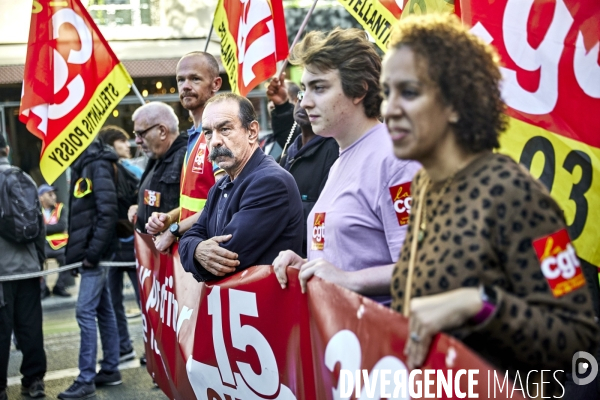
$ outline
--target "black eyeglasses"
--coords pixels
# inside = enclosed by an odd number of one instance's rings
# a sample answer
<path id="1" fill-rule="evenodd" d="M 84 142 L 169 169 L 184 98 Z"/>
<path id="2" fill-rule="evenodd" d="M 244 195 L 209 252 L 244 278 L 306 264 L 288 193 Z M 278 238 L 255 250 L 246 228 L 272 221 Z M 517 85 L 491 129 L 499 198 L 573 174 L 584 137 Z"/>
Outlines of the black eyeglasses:
<path id="1" fill-rule="evenodd" d="M 158 123 L 142 131 L 133 131 L 133 134 L 138 137 L 142 139 L 144 139 L 146 134 L 151 130 L 156 127 L 160 125 L 160 123 Z"/>
<path id="2" fill-rule="evenodd" d="M 305 94 L 305 91 L 298 91 L 297 95 L 297 99 L 298 101 L 302 101 L 303 98 Z"/>

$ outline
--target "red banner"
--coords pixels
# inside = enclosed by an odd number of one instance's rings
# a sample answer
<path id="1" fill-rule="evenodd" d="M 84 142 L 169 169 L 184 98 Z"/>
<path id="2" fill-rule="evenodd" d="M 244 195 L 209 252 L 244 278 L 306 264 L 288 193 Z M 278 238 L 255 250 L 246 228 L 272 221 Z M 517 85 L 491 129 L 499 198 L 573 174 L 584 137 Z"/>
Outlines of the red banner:
<path id="1" fill-rule="evenodd" d="M 282 0 L 219 0 L 215 13 L 214 22 L 214 27 L 221 39 L 221 53 L 222 61 L 228 75 L 232 92 L 237 93 L 244 96 L 260 83 L 273 76 L 276 72 L 276 63 L 286 59 L 289 51 Z"/>
<path id="2" fill-rule="evenodd" d="M 289 287 L 281 289 L 270 266 L 253 267 L 208 286 L 196 282 L 182 269 L 177 252 L 172 256 L 157 253 L 150 236 L 135 234 L 148 372 L 169 398 L 222 400 L 241 399 L 338 399 L 342 398 L 379 399 L 385 392 L 396 398 L 425 398 L 426 394 L 442 390 L 438 398 L 490 398 L 490 392 L 497 398 L 521 399 L 519 383 L 513 393 L 510 380 L 500 388 L 494 381 L 504 382 L 505 372 L 496 371 L 457 340 L 445 335 L 437 335 L 422 370 L 407 370 L 403 351 L 407 338 L 408 323 L 403 316 L 366 298 L 315 277 L 308 284 L 308 294 L 301 294 L 296 270 L 289 270 Z M 437 386 L 436 373 L 450 378 L 450 392 Z M 357 370 L 360 377 L 360 388 L 356 391 Z M 401 386 L 395 382 L 411 382 L 415 384 Z"/>
<path id="3" fill-rule="evenodd" d="M 36 0 L 33 4 L 19 119 L 25 124 L 30 132 L 43 141 L 40 159 L 40 169 L 46 181 L 50 184 L 86 149 L 102 126 L 112 110 L 127 93 L 132 80 L 112 51 L 84 7 L 79 0 L 58 1 Z"/>

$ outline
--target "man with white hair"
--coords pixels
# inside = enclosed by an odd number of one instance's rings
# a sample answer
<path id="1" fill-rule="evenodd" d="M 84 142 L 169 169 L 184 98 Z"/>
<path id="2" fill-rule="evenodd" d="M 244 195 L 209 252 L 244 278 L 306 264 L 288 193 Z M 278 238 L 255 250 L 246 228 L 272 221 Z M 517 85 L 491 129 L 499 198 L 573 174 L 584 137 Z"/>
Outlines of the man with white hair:
<path id="1" fill-rule="evenodd" d="M 180 135 L 178 129 L 178 119 L 171 106 L 161 102 L 151 102 L 140 107 L 133 114 L 135 141 L 150 159 L 141 178 L 137 205 L 132 206 L 129 211 L 129 217 L 130 221 L 137 212 L 136 230 L 147 234 L 145 226 L 149 216 L 154 212 L 165 213 L 179 207 L 180 177 L 186 151 L 187 137 Z"/>

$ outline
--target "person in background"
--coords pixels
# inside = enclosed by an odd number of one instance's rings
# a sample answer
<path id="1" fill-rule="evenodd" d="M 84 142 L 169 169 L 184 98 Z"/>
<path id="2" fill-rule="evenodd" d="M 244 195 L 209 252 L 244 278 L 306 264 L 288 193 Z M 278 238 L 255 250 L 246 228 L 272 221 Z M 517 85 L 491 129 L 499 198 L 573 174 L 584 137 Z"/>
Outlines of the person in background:
<path id="1" fill-rule="evenodd" d="M 90 397 L 95 394 L 96 385 L 118 385 L 123 382 L 118 368 L 119 360 L 119 339 L 114 311 L 107 279 L 109 267 L 99 266 L 100 261 L 111 261 L 118 247 L 117 229 L 118 213 L 118 201 L 115 183 L 114 163 L 118 162 L 118 156 L 97 137 L 71 166 L 71 194 L 69 208 L 69 239 L 66 249 L 66 260 L 68 264 L 82 262 L 82 266 L 79 270 L 81 277 L 76 309 L 76 318 L 80 329 L 79 374 L 72 385 L 58 395 L 58 399 L 77 399 Z M 98 329 L 102 345 L 103 357 L 100 366 L 100 371 L 96 372 Z"/>
<path id="2" fill-rule="evenodd" d="M 65 256 L 65 249 L 68 239 L 68 217 L 64 210 L 64 204 L 57 201 L 57 197 L 55 192 L 55 188 L 46 184 L 41 184 L 38 189 L 38 194 L 43 214 L 46 227 L 46 238 L 45 253 L 47 259 L 52 258 L 56 259 L 59 267 L 66 265 Z M 74 285 L 74 279 L 70 271 L 64 271 L 59 274 L 54 287 L 52 290 L 52 294 L 63 297 L 70 297 L 71 295 L 67 292 L 66 287 Z M 42 277 L 42 299 L 51 293 Z"/>
<path id="3" fill-rule="evenodd" d="M 4 282 L 0 282 L 0 400 L 6 400 L 7 379 L 11 340 L 13 329 L 23 356 L 20 368 L 20 372 L 23 376 L 21 380 L 21 393 L 30 397 L 36 398 L 45 396 L 45 389 L 44 378 L 47 367 L 42 325 L 42 311 L 39 278 L 31 278 Z M 45 229 L 43 219 L 40 214 L 39 221 L 40 233 L 36 239 L 28 243 L 18 243 L 0 236 L 0 276 L 8 276 L 18 274 L 40 272 L 45 258 Z M 12 168 L 8 159 L 10 149 L 3 134 L 0 133 L 0 174 Z M 29 182 L 33 192 L 36 188 L 35 182 L 27 175 L 21 172 Z M 38 198 L 29 198 L 29 202 L 38 203 Z"/>
<path id="4" fill-rule="evenodd" d="M 115 125 L 107 125 L 101 129 L 98 135 L 104 143 L 112 147 L 119 157 L 119 162 L 122 164 L 140 180 L 143 173 L 143 169 L 136 165 L 130 162 L 131 156 L 131 148 L 129 144 L 129 136 L 125 130 Z"/>
<path id="5" fill-rule="evenodd" d="M 138 204 L 131 206 L 128 213 L 129 222 L 133 222 L 136 217 L 135 227 L 138 232 L 156 235 L 160 229 L 147 231 L 148 226 L 146 222 L 153 215 L 162 216 L 161 221 L 175 218 L 174 210 L 178 211 L 179 204 L 181 172 L 186 152 L 187 137 L 179 134 L 177 115 L 169 105 L 159 102 L 151 102 L 136 109 L 132 117 L 136 142 L 149 159 L 141 179 L 138 194 Z M 160 235 L 161 237 L 153 236 L 154 244 L 159 251 L 167 251 L 172 243 L 168 237 Z M 145 353 L 139 358 L 142 364 L 146 363 Z"/>
<path id="6" fill-rule="evenodd" d="M 161 234 L 155 242 L 156 248 L 160 251 L 167 251 L 198 219 L 205 205 L 209 192 L 218 177 L 223 175 L 223 170 L 209 160 L 209 155 L 206 139 L 202 131 L 202 115 L 207 101 L 214 96 L 221 87 L 222 79 L 219 75 L 219 69 L 216 59 L 211 54 L 203 52 L 192 52 L 183 56 L 178 63 L 177 67 L 176 76 L 180 99 L 182 106 L 189 111 L 195 124 L 188 130 L 188 137 L 187 150 L 182 171 L 179 207 L 167 213 L 153 213 L 148 220 L 147 231 L 152 234 Z"/>
<path id="7" fill-rule="evenodd" d="M 315 275 L 386 304 L 390 302 L 389 284 L 394 262 L 397 261 L 405 235 L 408 212 L 404 203 L 408 200 L 410 183 L 420 165 L 416 162 L 396 159 L 392 151 L 392 142 L 384 124 L 379 122 L 381 97 L 380 81 L 381 59 L 363 31 L 356 29 L 336 29 L 327 34 L 315 31 L 309 32 L 293 50 L 290 59 L 291 64 L 304 66 L 302 85 L 304 92 L 300 105 L 305 110 L 314 132 L 320 136 L 334 138 L 340 148 L 340 156 L 331 168 L 327 181 L 307 220 L 307 259 L 302 258 L 297 252 L 287 251 L 281 253 L 273 262 L 278 280 L 283 288 L 287 283 L 286 267 L 290 266 L 300 270 L 299 277 L 302 289 L 306 291 L 306 281 Z"/>
<path id="8" fill-rule="evenodd" d="M 134 265 L 130 267 L 113 267 L 108 270 L 108 282 L 119 335 L 119 361 L 120 363 L 132 360 L 136 355 L 128 330 L 128 325 L 124 303 L 123 288 L 124 290 L 124 275 L 128 276 L 135 293 L 138 304 L 141 308 L 138 281 L 136 275 L 136 267 Z M 137 166 L 127 161 L 131 157 L 130 148 L 126 131 L 119 127 L 110 125 L 104 127 L 100 130 L 98 135 L 102 141 L 114 149 L 119 157 L 119 162 L 124 166 L 139 179 L 144 172 Z M 115 255 L 114 261 L 125 262 L 130 261 L 135 263 L 134 244 L 134 237 L 131 230 L 126 234 L 122 234 L 118 230 L 119 242 L 119 247 Z"/>
<path id="9" fill-rule="evenodd" d="M 138 196 L 138 204 L 130 207 L 129 212 L 129 220 L 132 221 L 137 214 L 135 229 L 142 233 L 149 233 L 146 229 L 148 220 L 153 213 L 165 214 L 178 208 L 179 200 L 181 171 L 186 151 L 187 136 L 180 134 L 178 128 L 178 118 L 171 106 L 161 102 L 152 102 L 142 106 L 135 110 L 132 116 L 136 138 L 136 142 L 147 156 L 149 160 L 141 180 Z M 157 239 L 155 235 L 155 246 Z"/>
<path id="10" fill-rule="evenodd" d="M 544 380 L 541 370 L 571 370 L 572 356 L 579 351 L 594 352 L 598 341 L 598 330 L 594 320 L 591 296 L 567 231 L 563 212 L 542 184 L 509 157 L 493 152 L 499 145 L 499 135 L 508 125 L 500 90 L 501 75 L 495 50 L 467 30 L 455 15 L 434 15 L 403 19 L 393 27 L 381 77 L 384 97 L 382 111 L 392 139 L 396 158 L 418 160 L 423 166 L 413 181 L 413 201 L 406 240 L 392 276 L 392 308 L 408 317 L 410 337 L 405 346 L 408 369 L 419 368 L 425 360 L 434 335 L 442 331 L 458 338 L 499 370 L 527 377 L 531 392 L 561 397 L 565 389 Z"/>
<path id="11" fill-rule="evenodd" d="M 300 126 L 294 123 L 294 108 L 297 102 L 297 96 L 300 89 L 294 82 L 285 79 L 283 86 L 279 77 L 273 77 L 269 84 L 266 92 L 269 102 L 274 104 L 270 114 L 271 118 L 271 125 L 273 132 L 273 138 L 282 150 L 288 146 L 300 135 L 301 131 Z M 284 72 L 281 79 L 286 77 Z"/>
<path id="12" fill-rule="evenodd" d="M 267 91 L 267 97 L 279 103 L 293 105 L 293 113 L 283 113 L 277 118 L 283 120 L 284 118 L 293 121 L 302 133 L 296 136 L 292 143 L 285 147 L 279 162 L 294 178 L 300 192 L 304 214 L 304 233 L 307 229 L 307 218 L 324 187 L 328 177 L 330 169 L 339 156 L 339 146 L 334 138 L 318 136 L 314 133 L 306 111 L 300 104 L 303 92 L 295 91 L 298 101 L 292 102 L 288 97 L 290 84 L 280 85 L 278 78 L 272 78 Z M 305 259 L 307 252 L 307 244 L 306 235 L 303 235 L 303 244 L 301 256 Z M 272 115 L 274 122 L 276 117 Z"/>

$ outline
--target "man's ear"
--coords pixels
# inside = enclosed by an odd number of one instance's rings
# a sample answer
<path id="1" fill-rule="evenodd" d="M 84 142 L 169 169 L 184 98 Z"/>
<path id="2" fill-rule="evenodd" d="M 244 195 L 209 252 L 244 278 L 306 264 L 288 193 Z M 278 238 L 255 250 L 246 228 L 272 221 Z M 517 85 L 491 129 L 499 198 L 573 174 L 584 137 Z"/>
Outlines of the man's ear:
<path id="1" fill-rule="evenodd" d="M 249 141 L 252 145 L 253 144 L 258 141 L 258 137 L 259 135 L 260 129 L 258 121 L 254 120 L 255 121 L 252 121 L 248 129 L 248 135 Z"/>
<path id="2" fill-rule="evenodd" d="M 158 128 L 160 129 L 160 136 L 159 136 L 161 140 L 166 140 L 169 135 L 169 133 L 167 129 L 164 125 L 160 124 Z"/>
<path id="3" fill-rule="evenodd" d="M 222 85 L 222 78 L 219 76 L 218 76 L 213 79 L 212 92 L 213 94 L 219 91 Z"/>
<path id="4" fill-rule="evenodd" d="M 363 101 L 364 97 L 365 98 L 369 88 L 368 89 L 368 85 L 366 81 L 363 81 L 362 85 L 364 89 L 364 94 L 361 96 L 353 98 L 353 100 L 352 100 L 354 105 L 358 105 L 359 103 Z"/>

